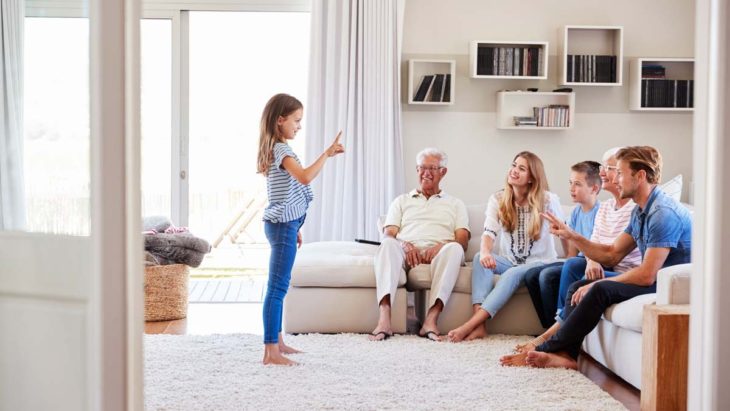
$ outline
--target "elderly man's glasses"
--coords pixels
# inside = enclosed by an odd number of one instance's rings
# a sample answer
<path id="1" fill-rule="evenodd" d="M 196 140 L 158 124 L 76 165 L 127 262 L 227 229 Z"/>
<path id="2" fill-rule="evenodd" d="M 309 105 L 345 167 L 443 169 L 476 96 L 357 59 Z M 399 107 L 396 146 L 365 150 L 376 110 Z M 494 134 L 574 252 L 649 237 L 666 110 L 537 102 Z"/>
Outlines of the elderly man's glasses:
<path id="1" fill-rule="evenodd" d="M 604 165 L 600 165 L 599 167 L 599 171 L 604 172 L 615 171 L 619 168 L 616 166 Z"/>
<path id="2" fill-rule="evenodd" d="M 417 166 L 417 171 L 420 173 L 427 171 L 430 171 L 431 173 L 435 173 L 439 171 L 445 167 L 437 166 Z"/>

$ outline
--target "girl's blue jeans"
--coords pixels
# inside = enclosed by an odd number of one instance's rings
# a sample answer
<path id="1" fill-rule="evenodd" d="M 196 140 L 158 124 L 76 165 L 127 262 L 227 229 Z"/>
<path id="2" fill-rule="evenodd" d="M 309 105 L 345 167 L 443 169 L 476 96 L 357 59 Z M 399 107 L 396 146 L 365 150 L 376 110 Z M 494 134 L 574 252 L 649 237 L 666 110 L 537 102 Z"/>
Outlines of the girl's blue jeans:
<path id="1" fill-rule="evenodd" d="M 303 223 L 305 217 L 304 216 L 292 221 L 280 223 L 264 222 L 265 235 L 270 244 L 271 250 L 269 265 L 269 271 L 268 286 L 263 305 L 264 344 L 273 344 L 278 343 L 278 336 L 282 329 L 282 321 L 283 301 L 288 289 L 291 277 L 291 273 L 297 250 L 297 234 Z"/>

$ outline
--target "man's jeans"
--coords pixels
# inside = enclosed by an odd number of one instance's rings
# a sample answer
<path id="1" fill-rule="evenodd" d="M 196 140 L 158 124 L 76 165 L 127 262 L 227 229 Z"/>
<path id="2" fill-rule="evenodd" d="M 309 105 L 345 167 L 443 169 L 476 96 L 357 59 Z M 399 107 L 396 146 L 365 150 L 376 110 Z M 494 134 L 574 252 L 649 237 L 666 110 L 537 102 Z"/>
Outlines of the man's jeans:
<path id="1" fill-rule="evenodd" d="M 584 296 L 580 303 L 574 306 L 569 304 L 564 309 L 564 320 L 559 330 L 546 342 L 540 345 L 535 350 L 552 353 L 559 352 L 567 352 L 572 358 L 577 359 L 583 339 L 593 330 L 600 320 L 605 310 L 611 305 L 625 301 L 636 296 L 656 292 L 656 282 L 650 286 L 641 286 L 606 280 L 596 282 Z M 581 280 L 571 284 L 565 300 L 570 301 L 574 292 L 582 286 L 590 283 L 595 280 Z"/>

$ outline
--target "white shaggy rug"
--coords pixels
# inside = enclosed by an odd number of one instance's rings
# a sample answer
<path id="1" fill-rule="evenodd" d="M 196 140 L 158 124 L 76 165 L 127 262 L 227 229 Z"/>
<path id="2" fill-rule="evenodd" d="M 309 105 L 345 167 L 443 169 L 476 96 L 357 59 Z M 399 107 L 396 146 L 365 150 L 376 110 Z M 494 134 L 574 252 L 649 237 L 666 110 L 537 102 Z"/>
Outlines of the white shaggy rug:
<path id="1" fill-rule="evenodd" d="M 145 335 L 145 405 L 147 410 L 340 409 L 368 409 L 430 410 L 434 409 L 557 410 L 624 410 L 623 406 L 580 373 L 568 370 L 500 367 L 497 359 L 527 337 L 492 336 L 486 340 L 456 344 L 434 342 L 414 336 L 396 336 L 384 342 L 369 342 L 363 334 L 287 336 L 287 344 L 306 351 L 291 358 L 303 364 L 296 367 L 264 366 L 260 363 L 263 351 L 262 336 L 242 334 L 199 336 Z"/>

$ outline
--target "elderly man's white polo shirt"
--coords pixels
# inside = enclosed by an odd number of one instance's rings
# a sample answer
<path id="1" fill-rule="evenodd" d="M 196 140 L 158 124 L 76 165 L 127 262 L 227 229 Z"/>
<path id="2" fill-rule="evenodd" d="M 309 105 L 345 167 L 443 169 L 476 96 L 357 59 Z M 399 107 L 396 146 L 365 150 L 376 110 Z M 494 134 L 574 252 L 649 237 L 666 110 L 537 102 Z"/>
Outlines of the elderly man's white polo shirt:
<path id="1" fill-rule="evenodd" d="M 436 244 L 455 240 L 455 231 L 462 228 L 468 230 L 468 217 L 466 207 L 462 201 L 443 192 L 432 196 L 428 199 L 417 190 L 413 190 L 396 198 L 391 204 L 386 218 L 384 226 L 396 226 L 400 228 L 396 239 L 410 242 L 419 248 L 430 247 Z"/>

